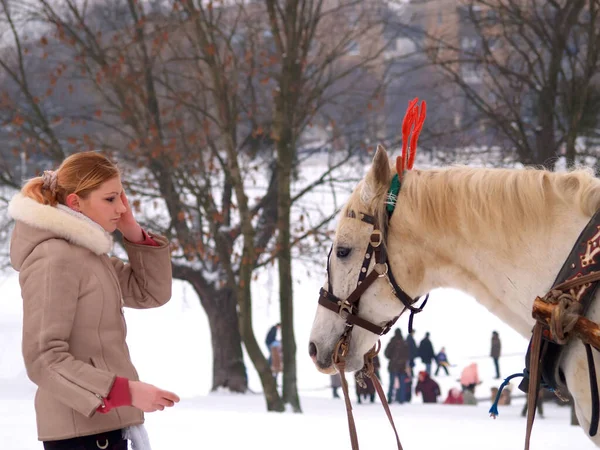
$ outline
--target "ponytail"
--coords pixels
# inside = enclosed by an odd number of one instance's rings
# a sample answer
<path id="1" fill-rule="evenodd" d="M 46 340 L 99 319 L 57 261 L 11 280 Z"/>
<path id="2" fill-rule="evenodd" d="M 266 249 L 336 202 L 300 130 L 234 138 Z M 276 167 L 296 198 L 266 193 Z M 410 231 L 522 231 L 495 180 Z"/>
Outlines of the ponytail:
<path id="1" fill-rule="evenodd" d="M 44 187 L 44 180 L 42 176 L 41 176 L 30 179 L 21 189 L 21 193 L 25 196 L 34 200 L 41 204 L 45 205 L 56 206 L 58 202 L 57 198 L 56 193 Z"/>

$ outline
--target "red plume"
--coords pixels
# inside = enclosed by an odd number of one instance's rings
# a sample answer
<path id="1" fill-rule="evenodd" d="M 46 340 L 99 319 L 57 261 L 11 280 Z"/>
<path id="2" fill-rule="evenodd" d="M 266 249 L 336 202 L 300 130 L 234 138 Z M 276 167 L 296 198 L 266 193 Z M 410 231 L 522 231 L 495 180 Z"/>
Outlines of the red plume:
<path id="1" fill-rule="evenodd" d="M 402 177 L 404 170 L 410 170 L 413 168 L 417 147 L 418 138 L 423 126 L 426 116 L 426 102 L 422 101 L 418 106 L 418 97 L 410 101 L 402 125 L 402 151 L 401 156 L 397 158 L 396 165 L 396 169 L 399 176 Z"/>

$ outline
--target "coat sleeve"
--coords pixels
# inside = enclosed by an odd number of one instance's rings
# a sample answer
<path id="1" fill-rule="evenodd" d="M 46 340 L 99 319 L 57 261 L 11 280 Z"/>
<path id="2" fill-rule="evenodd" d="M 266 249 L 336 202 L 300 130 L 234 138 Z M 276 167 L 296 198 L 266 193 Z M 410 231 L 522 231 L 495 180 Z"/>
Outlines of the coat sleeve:
<path id="1" fill-rule="evenodd" d="M 171 298 L 172 278 L 172 271 L 169 244 L 166 238 L 156 235 L 150 235 L 159 245 L 154 246 L 135 244 L 125 240 L 124 245 L 129 258 L 129 263 L 125 263 L 115 256 L 111 260 L 117 274 L 123 296 L 124 304 L 129 307 L 140 309 L 158 307 L 168 302 Z"/>
<path id="2" fill-rule="evenodd" d="M 75 257 L 69 244 L 60 240 L 49 240 L 39 245 L 21 266 L 20 281 L 23 300 L 23 339 L 22 346 L 24 361 L 28 376 L 38 387 L 50 393 L 64 404 L 87 417 L 91 417 L 102 403 L 102 398 L 107 396 L 111 389 L 115 380 L 114 374 L 94 367 L 86 361 L 77 360 L 70 352 L 69 340 L 77 308 L 81 278 L 85 270 L 85 264 Z"/>

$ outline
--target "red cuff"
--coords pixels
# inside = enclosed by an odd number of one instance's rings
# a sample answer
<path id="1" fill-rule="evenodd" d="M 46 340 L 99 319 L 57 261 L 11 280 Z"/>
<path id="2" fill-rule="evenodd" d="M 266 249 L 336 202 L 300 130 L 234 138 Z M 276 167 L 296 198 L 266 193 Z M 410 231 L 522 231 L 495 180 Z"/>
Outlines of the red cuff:
<path id="1" fill-rule="evenodd" d="M 157 247 L 161 245 L 160 244 L 156 242 L 153 238 L 149 236 L 147 232 L 143 229 L 142 228 L 143 240 L 139 242 L 136 242 L 137 245 L 145 245 Z"/>
<path id="2" fill-rule="evenodd" d="M 107 397 L 103 399 L 104 406 L 101 405 L 96 411 L 100 413 L 106 413 L 115 408 L 122 406 L 131 406 L 131 394 L 129 388 L 129 379 L 121 377 L 116 377 L 115 381 L 112 388 Z"/>

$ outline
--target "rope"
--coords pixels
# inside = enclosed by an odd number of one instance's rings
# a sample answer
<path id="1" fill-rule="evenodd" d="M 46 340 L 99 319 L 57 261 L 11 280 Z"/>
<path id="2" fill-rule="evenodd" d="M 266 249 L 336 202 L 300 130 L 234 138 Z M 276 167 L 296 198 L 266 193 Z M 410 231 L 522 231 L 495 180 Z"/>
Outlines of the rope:
<path id="1" fill-rule="evenodd" d="M 498 409 L 498 405 L 503 389 L 509 384 L 511 379 L 518 377 L 525 377 L 525 373 L 516 373 L 506 378 L 500 386 L 497 393 L 494 401 L 489 411 L 491 417 L 496 418 L 499 414 Z"/>
<path id="2" fill-rule="evenodd" d="M 571 293 L 558 290 L 550 290 L 542 300 L 548 303 L 557 304 L 553 310 L 550 319 L 549 326 L 552 337 L 557 343 L 563 345 L 567 343 L 568 339 L 568 333 L 574 328 L 577 321 L 580 316 L 581 304 L 575 299 Z"/>

